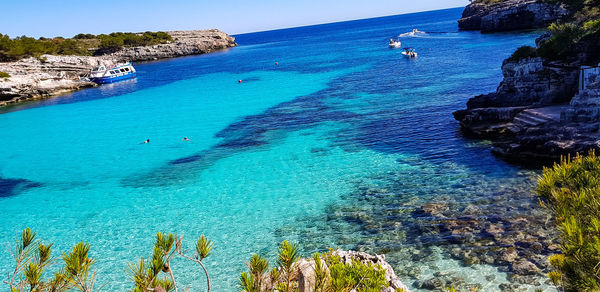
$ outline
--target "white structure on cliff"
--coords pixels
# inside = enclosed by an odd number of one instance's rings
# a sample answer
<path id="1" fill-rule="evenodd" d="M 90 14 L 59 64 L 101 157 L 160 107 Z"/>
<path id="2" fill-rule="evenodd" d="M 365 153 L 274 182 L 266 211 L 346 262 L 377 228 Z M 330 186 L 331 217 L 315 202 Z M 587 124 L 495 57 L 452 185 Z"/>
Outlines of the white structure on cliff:
<path id="1" fill-rule="evenodd" d="M 592 84 L 598 81 L 600 81 L 600 64 L 599 62 L 598 66 L 593 67 L 591 66 L 582 66 L 580 70 L 579 83 L 579 92 L 582 92 L 586 90 L 588 85 Z"/>

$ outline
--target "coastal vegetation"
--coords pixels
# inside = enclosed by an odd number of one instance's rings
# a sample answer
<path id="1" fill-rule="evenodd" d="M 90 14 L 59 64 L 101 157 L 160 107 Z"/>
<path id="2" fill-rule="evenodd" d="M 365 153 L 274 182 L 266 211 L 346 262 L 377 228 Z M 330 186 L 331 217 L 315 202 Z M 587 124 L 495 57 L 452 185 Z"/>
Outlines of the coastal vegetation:
<path id="1" fill-rule="evenodd" d="M 600 158 L 592 150 L 587 157 L 578 155 L 573 158 L 565 157 L 551 168 L 545 168 L 543 174 L 539 179 L 536 191 L 541 198 L 540 204 L 547 207 L 554 212 L 556 223 L 561 233 L 561 253 L 550 257 L 549 261 L 555 270 L 549 273 L 549 277 L 555 285 L 562 286 L 567 291 L 600 291 Z"/>
<path id="2" fill-rule="evenodd" d="M 31 37 L 23 36 L 11 38 L 7 35 L 0 34 L 0 62 L 14 61 L 27 57 L 38 57 L 44 54 L 61 55 L 79 55 L 84 56 L 101 54 L 117 50 L 123 47 L 130 47 L 162 44 L 174 41 L 168 33 L 164 32 L 126 33 L 121 32 L 114 32 L 116 33 L 95 35 L 89 34 L 79 34 L 72 38 L 54 37 L 56 38 L 46 38 L 42 37 L 37 39 Z"/>
<path id="3" fill-rule="evenodd" d="M 11 77 L 11 75 L 5 72 L 0 71 L 0 78 L 7 78 Z"/>
<path id="4" fill-rule="evenodd" d="M 524 46 L 519 48 L 510 56 L 508 60 L 518 62 L 518 61 L 526 58 L 537 57 L 538 55 L 537 49 L 534 47 L 528 46 Z"/>
<path id="5" fill-rule="evenodd" d="M 385 271 L 380 266 L 361 262 L 355 259 L 349 264 L 342 262 L 340 257 L 330 251 L 323 254 L 315 253 L 311 259 L 303 263 L 308 265 L 309 273 L 314 276 L 313 282 L 314 288 L 309 291 L 322 292 L 345 291 L 378 292 L 389 286 L 385 276 Z M 298 247 L 285 240 L 279 247 L 278 252 L 277 265 L 269 271 L 269 263 L 265 258 L 257 254 L 253 255 L 247 264 L 249 271 L 241 274 L 239 279 L 240 287 L 243 292 L 250 292 L 273 291 L 273 289 L 284 292 L 298 291 L 298 281 L 293 280 L 299 277 L 300 270 Z M 403 291 L 398 288 L 398 292 Z"/>
<path id="6" fill-rule="evenodd" d="M 9 286 L 11 292 L 33 291 L 40 292 L 60 292 L 76 290 L 84 292 L 100 291 L 106 283 L 100 286 L 96 284 L 97 280 L 96 273 L 94 269 L 95 260 L 89 256 L 91 245 L 84 243 L 77 243 L 68 254 L 63 252 L 61 258 L 63 263 L 52 276 L 46 279 L 45 274 L 57 260 L 52 255 L 53 243 L 45 244 L 37 238 L 37 234 L 27 227 L 16 239 L 14 245 L 7 244 L 9 251 L 14 260 L 15 268 L 4 283 Z M 194 256 L 188 256 L 183 249 L 183 236 L 179 237 L 172 234 L 167 235 L 159 232 L 156 237 L 152 255 L 149 260 L 140 259 L 138 263 L 130 263 L 127 268 L 134 286 L 132 291 L 174 291 L 178 290 L 171 264 L 171 260 L 176 256 L 180 256 L 200 265 L 204 271 L 207 281 L 208 292 L 211 288 L 210 277 L 202 261 L 208 257 L 214 244 L 202 235 L 196 242 Z"/>
<path id="7" fill-rule="evenodd" d="M 378 292 L 390 285 L 386 277 L 386 270 L 377 264 L 367 263 L 354 259 L 349 263 L 343 261 L 340 256 L 331 251 L 322 254 L 316 253 L 310 259 L 302 259 L 297 245 L 284 240 L 278 247 L 276 265 L 270 270 L 268 260 L 255 253 L 246 264 L 250 271 L 241 273 L 239 280 L 239 288 L 245 292 L 273 291 L 292 292 L 298 291 L 302 277 L 309 278 L 310 291 L 321 292 L 346 291 L 369 292 Z M 94 266 L 96 262 L 90 255 L 91 245 L 84 243 L 78 243 L 69 252 L 61 254 L 62 266 L 53 267 L 59 260 L 52 255 L 53 243 L 43 243 L 31 229 L 27 227 L 15 240 L 15 244 L 7 244 L 15 265 L 14 270 L 4 282 L 9 286 L 11 292 L 35 291 L 40 292 L 59 292 L 74 291 L 91 292 L 101 290 L 107 283 L 99 285 Z M 213 243 L 204 236 L 199 237 L 194 246 L 194 254 L 190 256 L 185 252 L 183 237 L 159 232 L 156 236 L 151 256 L 147 259 L 141 258 L 136 262 L 129 263 L 126 268 L 132 283 L 132 291 L 137 292 L 149 291 L 164 292 L 177 291 L 182 288 L 177 285 L 172 259 L 178 257 L 184 258 L 200 265 L 207 280 L 207 291 L 211 292 L 211 279 L 203 261 L 212 253 Z M 57 271 L 51 276 L 45 277 L 49 270 Z M 398 287 L 397 292 L 405 291 Z"/>
<path id="8" fill-rule="evenodd" d="M 572 14 L 550 25 L 549 30 L 552 36 L 547 40 L 541 43 L 538 50 L 539 56 L 553 60 L 561 60 L 569 57 L 569 51 L 572 46 L 587 38 L 596 38 L 600 37 L 600 0 L 545 0 L 545 2 L 555 4 L 562 4 L 566 6 Z"/>

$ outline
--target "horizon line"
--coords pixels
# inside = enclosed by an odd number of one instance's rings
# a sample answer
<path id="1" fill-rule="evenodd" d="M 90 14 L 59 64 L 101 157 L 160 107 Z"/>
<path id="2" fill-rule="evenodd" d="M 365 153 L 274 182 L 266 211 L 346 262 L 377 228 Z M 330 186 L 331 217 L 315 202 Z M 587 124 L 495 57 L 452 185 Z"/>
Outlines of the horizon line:
<path id="1" fill-rule="evenodd" d="M 302 25 L 287 27 L 274 28 L 270 29 L 237 33 L 229 33 L 218 28 L 207 28 L 185 29 L 175 29 L 157 30 L 152 32 L 186 31 L 195 30 L 207 30 L 216 29 L 221 31 L 231 36 L 235 36 L 249 34 L 275 31 L 282 30 L 316 26 L 348 22 L 358 21 L 381 18 L 397 16 L 423 13 L 446 10 L 461 8 L 464 8 L 464 6 L 458 6 L 449 8 L 426 10 L 413 12 L 394 14 L 385 15 L 362 18 L 351 19 L 341 20 L 329 22 L 317 23 Z M 3 34 L 0 30 L 0 34 L 7 36 L 12 39 L 19 37 L 30 37 L 38 39 L 41 38 L 46 38 L 50 39 L 62 37 L 68 39 L 72 38 L 78 34 L 87 34 L 84 32 L 80 32 L 74 35 L 69 37 L 61 36 L 54 36 L 48 37 L 42 36 L 36 37 L 25 35 L 12 36 L 8 34 Z M 112 31 L 114 32 L 96 34 L 98 35 L 114 33 L 119 32 L 128 33 L 127 31 Z M 147 31 L 136 31 L 138 32 L 128 31 L 130 33 L 142 33 Z"/>
<path id="2" fill-rule="evenodd" d="M 288 27 L 284 27 L 264 30 L 256 31 L 252 31 L 239 33 L 229 34 L 232 36 L 250 34 L 254 33 L 269 32 L 273 31 L 291 29 L 308 27 L 324 25 L 340 23 L 347 22 L 367 20 L 381 18 L 405 15 L 424 13 L 438 11 L 455 9 L 460 8 L 464 8 L 464 6 L 453 7 L 440 9 L 427 10 L 412 12 L 396 14 L 392 14 L 372 17 L 351 19 L 320 23 L 311 24 L 303 25 Z"/>

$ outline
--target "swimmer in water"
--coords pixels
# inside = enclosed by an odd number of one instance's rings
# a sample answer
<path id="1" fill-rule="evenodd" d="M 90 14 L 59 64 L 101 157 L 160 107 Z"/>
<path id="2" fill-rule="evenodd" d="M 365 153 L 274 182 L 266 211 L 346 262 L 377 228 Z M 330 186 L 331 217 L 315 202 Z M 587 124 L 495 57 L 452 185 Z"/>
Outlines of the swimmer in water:
<path id="1" fill-rule="evenodd" d="M 148 139 L 143 143 L 146 144 L 150 143 L 150 139 Z"/>
<path id="2" fill-rule="evenodd" d="M 191 140 L 186 137 L 185 138 L 184 136 L 183 141 L 189 141 Z"/>

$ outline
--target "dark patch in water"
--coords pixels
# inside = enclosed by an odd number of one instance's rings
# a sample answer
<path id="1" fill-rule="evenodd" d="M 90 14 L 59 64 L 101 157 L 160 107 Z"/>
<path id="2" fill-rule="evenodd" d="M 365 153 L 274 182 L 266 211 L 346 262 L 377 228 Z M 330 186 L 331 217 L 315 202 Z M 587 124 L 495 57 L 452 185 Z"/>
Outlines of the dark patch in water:
<path id="1" fill-rule="evenodd" d="M 31 188 L 41 187 L 43 184 L 34 182 L 24 179 L 16 179 L 4 178 L 0 177 L 0 197 L 9 197 L 17 195 L 21 192 Z"/>
<path id="2" fill-rule="evenodd" d="M 190 156 L 174 160 L 170 161 L 169 164 L 174 164 L 172 165 L 181 164 L 190 163 L 198 160 L 202 158 L 202 156 L 200 155 L 193 155 L 191 156 Z"/>
<path id="3" fill-rule="evenodd" d="M 259 77 L 249 77 L 242 80 L 245 83 L 250 82 L 254 82 L 259 81 L 262 79 Z"/>

